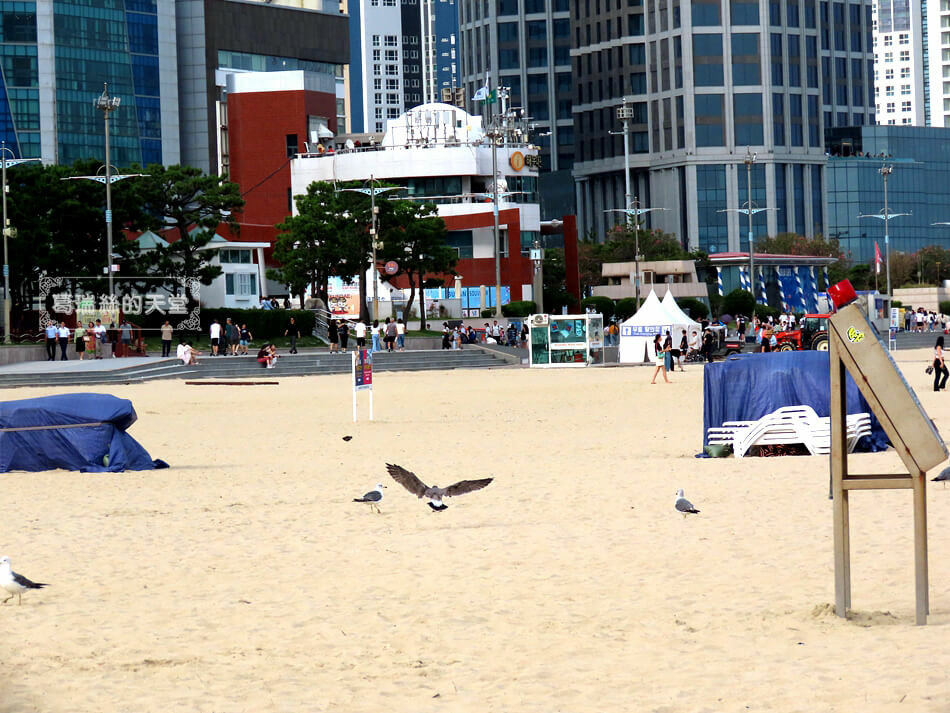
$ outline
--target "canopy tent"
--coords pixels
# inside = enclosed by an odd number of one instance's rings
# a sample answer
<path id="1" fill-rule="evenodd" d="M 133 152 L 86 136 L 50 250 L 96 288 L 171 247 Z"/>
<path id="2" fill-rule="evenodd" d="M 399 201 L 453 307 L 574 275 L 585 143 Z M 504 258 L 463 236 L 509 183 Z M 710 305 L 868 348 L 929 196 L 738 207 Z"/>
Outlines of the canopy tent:
<path id="1" fill-rule="evenodd" d="M 0 402 L 0 473 L 14 470 L 39 471 L 61 468 L 86 472 L 114 472 L 169 467 L 162 460 L 153 461 L 145 449 L 125 431 L 138 419 L 131 401 L 104 394 L 66 394 L 13 401 Z"/>
<path id="2" fill-rule="evenodd" d="M 675 301 L 670 290 L 668 290 L 661 303 L 668 313 L 673 317 L 677 324 L 683 324 L 687 330 L 694 329 L 699 330 L 701 325 L 684 312 Z"/>
<path id="3" fill-rule="evenodd" d="M 674 340 L 674 347 L 678 347 L 679 340 L 676 335 L 681 334 L 681 330 L 699 329 L 700 325 L 692 320 L 677 307 L 677 313 L 671 313 L 657 297 L 655 291 L 651 290 L 650 294 L 636 314 L 621 324 L 620 329 L 619 363 L 639 363 L 652 360 L 655 356 L 653 341 L 655 335 L 670 332 Z"/>
<path id="4" fill-rule="evenodd" d="M 707 365 L 704 370 L 704 419 L 703 444 L 707 445 L 709 428 L 720 428 L 724 422 L 757 420 L 783 407 L 806 405 L 812 407 L 819 417 L 830 416 L 830 375 L 828 352 L 814 351 L 797 351 L 762 354 L 746 354 Z M 847 410 L 848 414 L 871 413 L 872 434 L 858 442 L 857 451 L 875 451 L 887 449 L 888 440 L 880 424 L 849 375 L 847 380 Z"/>

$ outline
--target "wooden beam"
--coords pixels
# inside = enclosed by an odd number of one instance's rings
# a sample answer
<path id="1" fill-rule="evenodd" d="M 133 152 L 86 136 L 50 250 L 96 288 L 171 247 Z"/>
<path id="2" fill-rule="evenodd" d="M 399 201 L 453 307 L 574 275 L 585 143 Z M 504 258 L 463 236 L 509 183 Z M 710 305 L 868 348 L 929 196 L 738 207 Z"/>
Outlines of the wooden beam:
<path id="1" fill-rule="evenodd" d="M 279 381 L 196 381 L 186 381 L 185 385 L 213 385 L 236 386 L 246 386 L 269 385 L 279 385 Z"/>
<path id="2" fill-rule="evenodd" d="M 831 446 L 831 479 L 833 503 L 833 528 L 835 575 L 835 611 L 838 616 L 845 617 L 850 606 L 850 547 L 848 491 L 842 486 L 847 474 L 847 413 L 845 368 L 839 357 L 841 350 L 837 333 L 829 330 Z"/>

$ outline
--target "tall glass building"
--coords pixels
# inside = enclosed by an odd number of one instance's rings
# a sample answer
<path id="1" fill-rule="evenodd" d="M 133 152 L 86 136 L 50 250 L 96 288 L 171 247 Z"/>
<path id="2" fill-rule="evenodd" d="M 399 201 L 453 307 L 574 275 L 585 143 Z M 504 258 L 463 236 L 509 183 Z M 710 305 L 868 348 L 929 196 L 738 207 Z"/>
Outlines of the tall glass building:
<path id="1" fill-rule="evenodd" d="M 70 163 L 77 159 L 103 155 L 104 146 L 104 117 L 92 104 L 108 82 L 110 95 L 121 97 L 121 108 L 110 116 L 111 160 L 118 165 L 178 162 L 176 51 L 174 0 L 103 0 L 94 4 L 51 0 L 0 2 L 0 136 L 19 157 L 41 157 L 45 162 Z M 173 80 L 162 81 L 166 74 Z"/>
<path id="2" fill-rule="evenodd" d="M 857 217 L 861 215 L 884 214 L 883 181 L 879 169 L 885 164 L 894 168 L 888 177 L 888 214 L 905 213 L 887 221 L 891 251 L 910 253 L 933 244 L 950 247 L 950 226 L 932 224 L 950 221 L 950 196 L 946 188 L 950 179 L 950 129 L 886 125 L 835 130 L 826 137 L 832 153 L 826 168 L 828 213 L 827 220 L 827 235 L 838 238 L 843 253 L 852 261 L 866 263 L 873 260 L 875 241 L 883 254 L 885 250 L 883 219 Z"/>
<path id="3" fill-rule="evenodd" d="M 643 206 L 668 210 L 649 214 L 652 226 L 678 235 L 685 247 L 713 252 L 748 250 L 747 216 L 734 212 L 751 198 L 754 207 L 768 209 L 754 215 L 754 236 L 792 231 L 811 236 L 824 231 L 824 127 L 874 123 L 871 2 L 832 2 L 819 0 L 627 0 L 619 5 L 608 0 L 578 0 L 572 7 L 574 80 L 575 173 L 580 230 L 600 236 L 623 215 L 605 211 L 625 207 L 625 162 L 617 108 L 626 103 L 632 117 L 629 138 L 632 193 Z M 744 160 L 748 149 L 757 156 L 749 176 Z"/>

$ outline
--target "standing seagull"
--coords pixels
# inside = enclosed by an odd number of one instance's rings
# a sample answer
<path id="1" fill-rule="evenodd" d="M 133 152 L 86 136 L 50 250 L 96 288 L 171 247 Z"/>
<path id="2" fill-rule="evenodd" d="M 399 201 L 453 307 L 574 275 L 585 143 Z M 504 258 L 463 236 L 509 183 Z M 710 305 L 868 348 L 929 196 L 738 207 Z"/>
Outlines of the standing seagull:
<path id="1" fill-rule="evenodd" d="M 383 495 L 382 490 L 385 486 L 379 482 L 373 491 L 368 492 L 361 498 L 355 498 L 354 502 L 370 503 L 371 510 L 375 510 L 377 513 L 381 513 L 378 503 L 381 501 Z"/>
<path id="2" fill-rule="evenodd" d="M 932 479 L 933 482 L 943 482 L 945 486 L 948 481 L 950 481 L 950 466 L 942 470 L 937 476 Z"/>
<path id="3" fill-rule="evenodd" d="M 419 498 L 429 498 L 428 506 L 435 511 L 444 511 L 448 506 L 443 504 L 442 498 L 461 495 L 481 489 L 485 487 L 492 482 L 493 478 L 488 478 L 476 480 L 463 480 L 445 488 L 440 488 L 436 486 L 428 486 L 424 483 L 413 473 L 397 465 L 387 464 L 387 470 L 394 479 L 411 493 Z"/>
<path id="4" fill-rule="evenodd" d="M 692 503 L 684 498 L 684 489 L 678 489 L 674 505 L 676 511 L 683 514 L 684 518 L 689 514 L 698 514 L 700 511 L 694 507 Z"/>
<path id="5" fill-rule="evenodd" d="M 8 592 L 10 596 L 3 600 L 0 604 L 4 604 L 15 596 L 18 596 L 18 605 L 22 604 L 22 593 L 29 589 L 39 589 L 49 585 L 42 583 L 35 583 L 19 574 L 12 571 L 9 556 L 0 557 L 0 588 Z"/>

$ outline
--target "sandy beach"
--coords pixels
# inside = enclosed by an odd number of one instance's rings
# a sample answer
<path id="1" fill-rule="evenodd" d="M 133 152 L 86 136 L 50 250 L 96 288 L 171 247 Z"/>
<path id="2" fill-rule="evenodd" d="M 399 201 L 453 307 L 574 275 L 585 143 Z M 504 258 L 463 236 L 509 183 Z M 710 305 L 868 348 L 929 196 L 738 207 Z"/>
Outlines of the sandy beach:
<path id="1" fill-rule="evenodd" d="M 376 374 L 374 422 L 366 421 L 368 398 L 361 394 L 359 423 L 352 423 L 348 376 L 282 378 L 276 387 L 189 386 L 175 381 L 98 389 L 132 400 L 140 418 L 129 432 L 171 469 L 123 474 L 19 473 L 0 476 L 0 554 L 10 555 L 15 570 L 52 586 L 1 607 L 0 712 L 343 712 L 352 713 L 653 711 L 659 713 L 745 711 L 950 711 L 950 541 L 942 527 L 950 518 L 950 488 L 929 487 L 931 615 L 928 627 L 914 627 L 911 491 L 864 491 L 851 496 L 853 617 L 835 618 L 828 461 L 818 457 L 695 459 L 702 439 L 702 369 L 691 364 L 669 384 L 649 385 L 652 368 L 522 369 Z M 384 463 L 397 463 L 442 486 L 467 477 L 495 477 L 488 489 L 448 501 L 449 510 L 436 514 L 389 479 Z M 933 394 L 924 351 L 898 353 L 898 361 L 945 439 L 950 440 L 950 393 Z M 902 464 L 893 452 L 854 457 L 864 471 L 895 472 Z M 379 482 L 388 485 L 379 516 L 352 500 Z M 677 487 L 703 512 L 685 520 L 671 508 Z M 2 400 L 73 391 L 36 388 L 4 391 Z"/>

